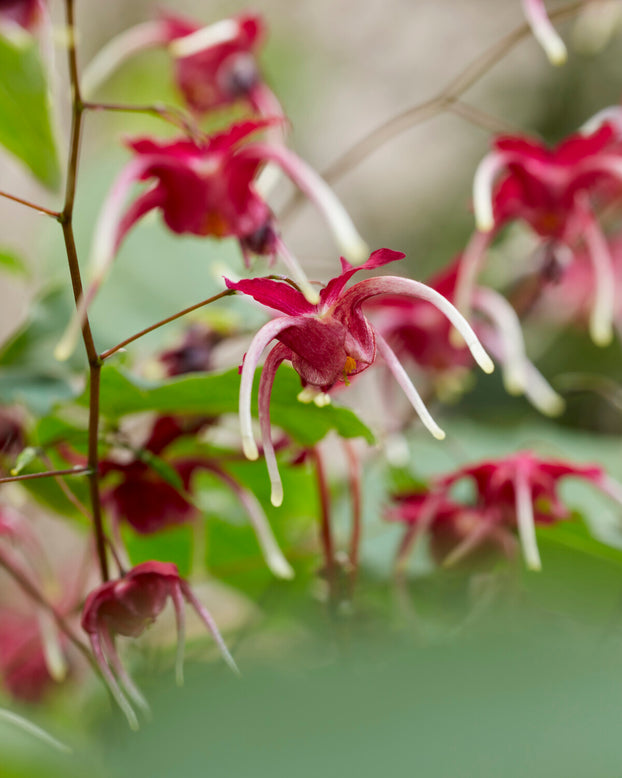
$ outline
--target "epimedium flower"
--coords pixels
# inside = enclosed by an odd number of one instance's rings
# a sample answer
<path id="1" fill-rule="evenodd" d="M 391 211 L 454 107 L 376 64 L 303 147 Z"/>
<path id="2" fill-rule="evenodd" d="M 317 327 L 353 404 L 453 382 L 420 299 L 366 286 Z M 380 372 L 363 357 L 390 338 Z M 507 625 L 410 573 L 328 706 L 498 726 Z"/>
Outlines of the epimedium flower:
<path id="1" fill-rule="evenodd" d="M 159 362 L 163 365 L 167 376 L 173 377 L 190 373 L 207 371 L 213 368 L 213 351 L 226 337 L 225 333 L 210 326 L 199 323 L 194 323 L 185 331 L 182 341 L 176 346 L 166 350 L 159 355 Z"/>
<path id="2" fill-rule="evenodd" d="M 85 603 L 82 616 L 82 627 L 88 635 L 95 659 L 112 694 L 133 729 L 138 729 L 138 720 L 132 704 L 145 711 L 149 708 L 144 698 L 123 666 L 115 644 L 115 635 L 137 638 L 157 619 L 170 597 L 174 606 L 177 628 L 176 675 L 178 683 L 182 684 L 185 634 L 185 601 L 193 608 L 212 636 L 224 660 L 235 673 L 239 671 L 211 615 L 193 593 L 187 581 L 180 577 L 177 567 L 173 563 L 150 561 L 138 565 L 118 579 L 104 583 L 89 594 Z"/>
<path id="3" fill-rule="evenodd" d="M 34 31 L 38 25 L 45 11 L 45 3 L 41 0 L 0 0 L 0 24 L 14 24 L 30 32 Z"/>
<path id="4" fill-rule="evenodd" d="M 554 253 L 572 257 L 579 247 L 584 246 L 591 261 L 596 293 L 590 319 L 590 331 L 594 342 L 603 345 L 611 340 L 614 302 L 612 265 L 606 239 L 595 215 L 599 209 L 614 202 L 621 195 L 622 161 L 621 124 L 618 110 L 615 122 L 609 111 L 600 113 L 578 133 L 571 135 L 554 148 L 549 148 L 539 141 L 519 136 L 500 136 L 493 141 L 493 150 L 480 163 L 474 178 L 473 197 L 477 229 L 463 255 L 456 294 L 456 305 L 468 316 L 473 286 L 489 245 L 501 228 L 511 221 L 518 220 L 524 221 Z"/>
<path id="5" fill-rule="evenodd" d="M 536 39 L 541 45 L 550 61 L 554 65 L 560 65 L 564 64 L 567 58 L 567 51 L 564 43 L 555 29 L 548 16 L 544 2 L 544 0 L 522 0 L 523 9 L 528 22 Z"/>
<path id="6" fill-rule="evenodd" d="M 367 309 L 372 313 L 373 323 L 401 360 L 409 359 L 430 374 L 439 384 L 445 377 L 451 385 L 451 376 L 460 375 L 473 366 L 473 358 L 465 346 L 453 342 L 451 322 L 426 299 L 395 297 L 384 297 L 378 301 L 371 300 Z M 480 341 L 502 367 L 504 384 L 510 394 L 524 394 L 531 403 L 543 413 L 553 416 L 563 412 L 564 400 L 556 393 L 527 357 L 520 322 L 515 310 L 505 297 L 489 288 L 475 287 L 472 293 L 473 327 Z M 427 284 L 454 304 L 461 256 L 427 280 Z"/>
<path id="7" fill-rule="evenodd" d="M 209 111 L 243 101 L 261 116 L 282 116 L 283 112 L 276 98 L 263 81 L 256 58 L 265 38 L 265 25 L 261 16 L 254 13 L 242 13 L 206 26 L 176 14 L 165 12 L 157 19 L 140 24 L 123 32 L 108 43 L 85 69 L 82 80 L 82 90 L 85 95 L 93 94 L 103 82 L 127 60 L 142 51 L 152 48 L 166 48 L 172 57 L 176 85 L 188 106 L 199 115 Z"/>
<path id="8" fill-rule="evenodd" d="M 485 372 L 491 372 L 494 366 L 468 323 L 442 295 L 418 281 L 393 276 L 376 277 L 362 281 L 347 289 L 346 284 L 358 270 L 377 268 L 404 257 L 403 253 L 384 248 L 373 252 L 365 264 L 355 268 L 342 257 L 342 273 L 331 281 L 321 290 L 317 304 L 310 303 L 301 292 L 286 281 L 259 279 L 244 280 L 234 283 L 225 278 L 228 287 L 249 295 L 262 304 L 281 314 L 263 326 L 255 336 L 244 359 L 241 374 L 239 410 L 243 449 L 248 459 L 257 459 L 258 453 L 252 430 L 251 411 L 251 396 L 255 370 L 265 347 L 275 339 L 279 342 L 270 352 L 263 367 L 259 388 L 259 416 L 264 453 L 272 487 L 271 501 L 275 506 L 282 503 L 283 491 L 271 437 L 269 410 L 271 390 L 276 372 L 282 361 L 289 360 L 300 377 L 303 388 L 302 398 L 323 402 L 327 392 L 340 383 L 345 383 L 368 368 L 380 354 L 402 388 L 428 430 L 440 440 L 445 434 L 434 421 L 398 359 L 386 341 L 367 319 L 362 310 L 363 303 L 372 298 L 387 295 L 398 295 L 429 300 L 446 316 L 461 334 L 476 361 Z"/>
<path id="9" fill-rule="evenodd" d="M 490 524 L 485 508 L 459 503 L 442 492 L 424 489 L 393 494 L 392 506 L 385 511 L 385 519 L 405 525 L 405 530 L 396 555 L 396 571 L 403 572 L 413 548 L 420 536 L 427 535 L 430 540 L 430 551 L 437 562 L 447 566 L 457 563 L 474 549 L 501 551 L 512 555 L 517 543 L 511 529 L 501 524 Z"/>
<path id="10" fill-rule="evenodd" d="M 317 292 L 310 284 L 299 263 L 280 238 L 274 215 L 255 187 L 255 180 L 265 162 L 273 162 L 313 201 L 327 221 L 342 251 L 354 262 L 361 261 L 368 250 L 340 201 L 319 175 L 285 146 L 256 141 L 247 143 L 249 136 L 271 125 L 272 120 L 254 120 L 234 124 L 226 131 L 197 140 L 186 138 L 160 142 L 147 138 L 139 138 L 127 142 L 135 157 L 122 172 L 113 186 L 101 212 L 95 232 L 91 262 L 92 281 L 82 298 L 76 315 L 54 353 L 58 359 L 66 359 L 73 349 L 88 306 L 95 295 L 128 231 L 148 212 L 159 209 L 168 228 L 175 233 L 220 238 L 233 237 L 237 239 L 247 264 L 250 253 L 273 258 L 279 255 L 309 300 L 317 302 Z M 152 184 L 126 208 L 126 198 L 134 183 L 148 181 Z"/>
<path id="11" fill-rule="evenodd" d="M 116 478 L 118 482 L 102 491 L 102 502 L 110 510 L 115 526 L 125 520 L 138 534 L 149 535 L 169 527 L 197 520 L 201 514 L 193 500 L 192 477 L 199 470 L 210 472 L 232 492 L 245 510 L 255 533 L 266 563 L 273 574 L 279 578 L 290 579 L 295 575 L 279 547 L 264 511 L 255 496 L 222 467 L 215 458 L 202 455 L 169 457 L 162 459 L 171 445 L 185 436 L 195 436 L 212 421 L 205 418 L 186 419 L 170 416 L 160 416 L 155 421 L 147 440 L 129 461 L 122 462 L 111 456 L 100 461 L 99 471 L 102 477 Z M 179 480 L 177 484 L 166 478 L 158 464 L 165 461 L 172 474 Z"/>
<path id="12" fill-rule="evenodd" d="M 445 560 L 446 565 L 460 560 L 485 540 L 496 537 L 500 528 L 517 529 L 527 567 L 532 570 L 541 570 L 541 562 L 535 532 L 536 523 L 548 525 L 571 518 L 571 511 L 561 500 L 558 490 L 560 480 L 569 477 L 579 478 L 592 484 L 602 492 L 622 504 L 622 485 L 612 479 L 599 465 L 579 465 L 564 461 L 543 459 L 529 451 L 520 451 L 507 457 L 488 460 L 458 469 L 452 473 L 435 479 L 426 496 L 416 507 L 419 513 L 418 522 L 424 515 L 428 528 L 434 524 L 437 507 L 442 513 L 449 504 L 459 512 L 455 502 L 451 502 L 450 491 L 453 485 L 467 478 L 475 486 L 475 503 L 462 506 L 467 512 L 471 529 Z"/>

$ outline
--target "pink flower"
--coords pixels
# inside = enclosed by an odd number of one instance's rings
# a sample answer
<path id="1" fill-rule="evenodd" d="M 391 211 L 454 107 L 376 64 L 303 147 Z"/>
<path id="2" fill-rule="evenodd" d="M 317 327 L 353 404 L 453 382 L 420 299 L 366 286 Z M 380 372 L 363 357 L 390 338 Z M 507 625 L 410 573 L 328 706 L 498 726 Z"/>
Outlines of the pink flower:
<path id="1" fill-rule="evenodd" d="M 37 27 L 45 8 L 44 0 L 0 0 L 0 23 L 4 23 L 15 24 L 31 32 Z"/>
<path id="2" fill-rule="evenodd" d="M 527 450 L 503 458 L 484 461 L 475 465 L 469 465 L 436 480 L 419 511 L 428 510 L 428 527 L 434 522 L 437 504 L 442 512 L 447 504 L 450 487 L 464 479 L 470 479 L 476 490 L 475 504 L 464 509 L 479 514 L 479 520 L 473 524 L 473 529 L 453 551 L 446 563 L 460 559 L 485 539 L 492 536 L 501 528 L 517 528 L 527 566 L 534 571 L 542 568 L 536 540 L 535 524 L 550 524 L 570 518 L 571 513 L 558 496 L 558 482 L 565 477 L 576 477 L 588 481 L 617 501 L 622 503 L 622 486 L 612 479 L 598 465 L 576 465 L 563 461 L 542 459 Z"/>
<path id="3" fill-rule="evenodd" d="M 25 444 L 24 430 L 22 421 L 17 413 L 7 408 L 0 408 L 0 458 L 3 459 L 14 456 L 22 450 Z"/>
<path id="4" fill-rule="evenodd" d="M 262 116 L 284 116 L 276 98 L 263 82 L 256 59 L 259 49 L 265 39 L 265 25 L 260 15 L 252 13 L 243 13 L 204 27 L 194 21 L 175 14 L 163 13 L 159 19 L 141 24 L 125 31 L 109 42 L 86 68 L 82 80 L 82 92 L 90 96 L 124 62 L 139 52 L 151 48 L 167 48 L 173 59 L 176 84 L 188 106 L 199 115 L 214 109 L 232 105 L 242 100 Z"/>
<path id="5" fill-rule="evenodd" d="M 472 356 L 464 345 L 456 345 L 452 336 L 452 325 L 442 312 L 427 300 L 401 297 L 386 297 L 378 301 L 370 301 L 368 306 L 374 325 L 402 361 L 407 358 L 430 373 L 437 381 L 454 376 L 473 366 Z M 474 309 L 473 328 L 484 346 L 502 366 L 504 383 L 508 392 L 515 394 L 524 393 L 534 406 L 547 415 L 558 415 L 564 408 L 563 400 L 550 386 L 527 357 L 519 319 L 513 308 L 505 298 L 491 289 L 477 286 L 473 291 L 472 304 Z M 426 282 L 451 302 L 455 301 L 456 286 L 461 258 L 458 258 Z"/>
<path id="6" fill-rule="evenodd" d="M 134 458 L 124 463 L 108 457 L 100 462 L 100 474 L 104 477 L 110 475 L 120 478 L 118 483 L 103 492 L 102 501 L 111 512 L 116 526 L 124 519 L 137 532 L 144 535 L 156 533 L 168 527 L 199 519 L 200 512 L 193 501 L 191 479 L 197 470 L 210 472 L 231 490 L 246 511 L 269 569 L 279 578 L 290 579 L 295 575 L 279 547 L 261 505 L 253 494 L 224 469 L 215 458 L 200 456 L 172 458 L 168 462 L 169 466 L 179 478 L 181 488 L 177 488 L 164 478 L 153 461 L 153 457 L 161 457 L 171 445 L 184 436 L 195 435 L 210 423 L 209 419 L 201 418 L 186 420 L 170 416 L 161 416 L 156 419 L 148 439 Z"/>
<path id="7" fill-rule="evenodd" d="M 611 260 L 606 241 L 595 215 L 595 210 L 614 201 L 621 194 L 622 162 L 621 123 L 619 115 L 613 120 L 609 111 L 597 115 L 580 133 L 572 135 L 553 149 L 549 149 L 539 142 L 521 137 L 502 136 L 495 140 L 493 150 L 479 165 L 474 181 L 474 202 L 477 230 L 463 256 L 456 297 L 457 306 L 468 314 L 472 289 L 488 245 L 501 227 L 513 220 L 522 220 L 555 251 L 564 250 L 572 255 L 582 243 L 591 261 L 596 290 L 590 325 L 592 337 L 596 343 L 607 344 L 612 336 L 613 285 Z"/>
<path id="8" fill-rule="evenodd" d="M 144 710 L 148 709 L 146 701 L 131 679 L 123 666 L 115 645 L 115 634 L 134 638 L 139 637 L 149 625 L 155 621 L 164 608 L 169 597 L 173 602 L 177 625 L 177 638 L 176 673 L 178 682 L 183 683 L 183 661 L 185 634 L 184 600 L 192 606 L 214 639 L 225 661 L 237 673 L 237 667 L 226 646 L 210 614 L 194 595 L 187 582 L 180 577 L 176 566 L 171 563 L 152 561 L 138 565 L 118 580 L 106 582 L 90 593 L 85 603 L 82 618 L 82 626 L 89 636 L 95 658 L 115 700 L 126 716 L 131 727 L 137 730 L 138 721 L 131 702 Z"/>
<path id="9" fill-rule="evenodd" d="M 259 302 L 282 314 L 262 327 L 254 338 L 245 357 L 242 372 L 239 407 L 243 448 L 247 458 L 256 459 L 258 454 L 252 430 L 251 415 L 251 397 L 254 374 L 264 348 L 274 339 L 280 341 L 269 354 L 263 369 L 259 389 L 259 414 L 264 452 L 272 486 L 272 503 L 279 506 L 282 501 L 282 487 L 271 438 L 269 411 L 270 395 L 275 374 L 282 361 L 289 360 L 301 378 L 304 398 L 324 402 L 326 392 L 366 370 L 375 361 L 378 350 L 425 425 L 435 437 L 442 439 L 444 434 L 434 421 L 399 361 L 386 342 L 365 317 L 361 306 L 369 299 L 383 295 L 397 295 L 427 299 L 443 312 L 460 332 L 479 365 L 487 372 L 492 372 L 493 365 L 471 328 L 451 304 L 433 289 L 413 280 L 390 276 L 373 278 L 358 283 L 346 290 L 345 285 L 358 270 L 376 268 L 404 257 L 404 253 L 381 249 L 372 253 L 365 265 L 355 268 L 342 258 L 342 274 L 332 280 L 320 291 L 318 304 L 311 304 L 300 291 L 286 282 L 264 279 L 241 280 L 238 284 L 225 279 L 228 287 L 250 295 Z"/>
<path id="10" fill-rule="evenodd" d="M 454 565 L 477 547 L 480 551 L 501 550 L 508 554 L 512 554 L 516 545 L 515 539 L 510 530 L 501 524 L 491 524 L 487 516 L 486 509 L 479 506 L 464 505 L 451 499 L 442 492 L 433 492 L 425 490 L 393 495 L 394 506 L 386 511 L 385 518 L 390 521 L 397 521 L 407 525 L 396 556 L 396 570 L 404 571 L 410 554 L 417 540 L 424 534 L 430 537 L 430 550 L 436 561 L 446 566 Z"/>
<path id="11" fill-rule="evenodd" d="M 53 676 L 50 668 L 49 653 L 44 644 L 41 618 L 4 608 L 0 612 L 0 676 L 5 687 L 11 696 L 18 700 L 30 703 L 40 702 L 59 678 Z M 66 641 L 63 636 L 58 636 L 59 648 L 64 649 Z"/>
<path id="12" fill-rule="evenodd" d="M 317 293 L 310 284 L 299 263 L 280 239 L 273 214 L 255 187 L 255 178 L 266 162 L 275 162 L 316 205 L 334 232 L 337 243 L 351 260 L 360 261 L 368 250 L 341 203 L 323 180 L 297 156 L 283 146 L 259 142 L 247 143 L 248 136 L 271 125 L 270 119 L 235 123 L 228 131 L 210 136 L 201 141 L 187 139 L 159 142 L 144 137 L 127 143 L 136 155 L 116 181 L 103 207 L 96 229 L 91 260 L 92 280 L 75 316 L 55 352 L 58 359 L 66 359 L 73 349 L 88 307 L 104 278 L 124 237 L 143 216 L 154 209 L 159 209 L 166 224 L 174 233 L 221 238 L 235 236 L 247 261 L 249 253 L 275 257 L 278 253 L 309 300 L 317 301 Z M 125 199 L 136 181 L 152 183 L 125 211 Z"/>
<path id="13" fill-rule="evenodd" d="M 567 51 L 565 46 L 552 24 L 547 14 L 543 0 L 522 0 L 524 12 L 534 35 L 546 53 L 551 63 L 555 65 L 561 65 L 567 60 Z"/>

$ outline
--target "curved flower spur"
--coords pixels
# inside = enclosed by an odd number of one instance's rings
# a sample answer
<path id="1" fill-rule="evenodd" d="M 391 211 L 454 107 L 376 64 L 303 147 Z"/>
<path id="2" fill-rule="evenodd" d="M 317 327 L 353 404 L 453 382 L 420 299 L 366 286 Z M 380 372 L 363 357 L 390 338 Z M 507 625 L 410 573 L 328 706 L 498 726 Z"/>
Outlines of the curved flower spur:
<path id="1" fill-rule="evenodd" d="M 554 256 L 563 252 L 572 257 L 580 244 L 584 244 L 591 261 L 595 284 L 594 302 L 590 322 L 590 332 L 595 343 L 605 345 L 611 340 L 614 305 L 614 283 L 612 263 L 607 242 L 596 216 L 598 210 L 617 201 L 622 193 L 622 123 L 619 109 L 609 109 L 594 117 L 579 133 L 571 135 L 551 150 L 539 141 L 519 136 L 501 136 L 494 141 L 493 150 L 480 163 L 474 178 L 473 199 L 477 229 L 463 255 L 456 293 L 456 305 L 468 318 L 473 286 L 489 245 L 501 228 L 511 221 L 522 220 L 552 249 Z"/>
<path id="2" fill-rule="evenodd" d="M 540 43 L 552 65 L 561 65 L 565 63 L 567 58 L 567 51 L 565 45 L 555 29 L 548 16 L 543 0 L 522 0 L 523 9 L 529 25 L 536 39 Z"/>
<path id="3" fill-rule="evenodd" d="M 135 638 L 140 636 L 144 631 L 162 612 L 169 597 L 173 603 L 177 626 L 176 676 L 178 684 L 183 683 L 183 667 L 185 632 L 184 600 L 191 605 L 212 636 L 225 661 L 234 672 L 239 672 L 211 615 L 195 596 L 187 582 L 180 577 L 176 565 L 164 562 L 153 561 L 139 564 L 118 580 L 106 582 L 90 593 L 85 603 L 82 618 L 82 627 L 89 636 L 95 658 L 105 680 L 115 700 L 125 715 L 132 729 L 138 729 L 138 720 L 131 702 L 144 711 L 148 711 L 148 705 L 123 666 L 114 642 L 114 634 Z"/>
<path id="4" fill-rule="evenodd" d="M 301 292 L 287 282 L 268 279 L 251 279 L 234 283 L 225 278 L 227 287 L 249 295 L 262 304 L 283 314 L 264 325 L 255 336 L 245 356 L 241 372 L 239 410 L 243 449 L 248 459 L 257 459 L 258 453 L 252 430 L 251 399 L 254 374 L 264 348 L 274 339 L 280 341 L 269 354 L 263 368 L 259 388 L 259 416 L 264 454 L 272 486 L 271 502 L 277 507 L 282 502 L 283 490 L 271 437 L 269 410 L 271 391 L 276 372 L 282 361 L 289 360 L 300 376 L 303 387 L 302 399 L 316 398 L 316 402 L 327 401 L 325 394 L 338 382 L 348 383 L 350 377 L 361 373 L 374 362 L 378 351 L 402 388 L 426 427 L 438 440 L 446 436 L 431 417 L 420 396 L 391 348 L 365 317 L 361 309 L 366 300 L 383 295 L 398 295 L 429 300 L 447 317 L 463 337 L 475 360 L 485 372 L 492 372 L 493 364 L 466 320 L 441 294 L 419 282 L 395 276 L 374 277 L 360 282 L 345 290 L 346 284 L 357 271 L 373 269 L 403 258 L 403 253 L 384 248 L 373 252 L 365 264 L 355 268 L 342 258 L 342 274 L 331 280 L 321 291 L 318 304 L 311 304 Z"/>
<path id="5" fill-rule="evenodd" d="M 284 146 L 261 142 L 245 143 L 250 135 L 274 125 L 279 119 L 247 121 L 232 125 L 226 132 L 214 134 L 202 140 L 182 139 L 160 142 L 144 137 L 127 142 L 136 156 L 119 175 L 102 209 L 95 231 L 90 267 L 91 282 L 54 353 L 58 360 L 67 359 L 73 350 L 88 308 L 105 277 L 126 234 L 148 212 L 159 209 L 168 228 L 174 233 L 219 238 L 236 237 L 248 265 L 250 253 L 271 257 L 280 257 L 308 300 L 317 302 L 317 292 L 310 284 L 298 261 L 279 236 L 274 214 L 255 188 L 256 178 L 265 163 L 274 162 L 316 206 L 326 220 L 341 251 L 354 262 L 362 261 L 368 250 L 342 204 L 322 178 L 296 155 Z M 156 181 L 126 209 L 126 197 L 135 182 Z"/>

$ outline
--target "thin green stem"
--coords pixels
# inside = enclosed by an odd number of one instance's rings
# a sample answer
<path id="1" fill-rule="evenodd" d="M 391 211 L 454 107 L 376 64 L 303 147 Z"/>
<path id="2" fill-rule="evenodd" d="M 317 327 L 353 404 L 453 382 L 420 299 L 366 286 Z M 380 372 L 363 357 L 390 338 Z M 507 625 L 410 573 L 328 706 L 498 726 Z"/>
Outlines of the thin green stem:
<path id="1" fill-rule="evenodd" d="M 196 310 L 218 300 L 236 293 L 235 290 L 231 290 L 227 289 L 205 300 L 191 306 L 148 327 L 135 334 L 113 347 L 101 353 L 99 358 L 102 362 L 106 360 L 115 353 L 124 348 L 131 343 L 159 328 Z"/>

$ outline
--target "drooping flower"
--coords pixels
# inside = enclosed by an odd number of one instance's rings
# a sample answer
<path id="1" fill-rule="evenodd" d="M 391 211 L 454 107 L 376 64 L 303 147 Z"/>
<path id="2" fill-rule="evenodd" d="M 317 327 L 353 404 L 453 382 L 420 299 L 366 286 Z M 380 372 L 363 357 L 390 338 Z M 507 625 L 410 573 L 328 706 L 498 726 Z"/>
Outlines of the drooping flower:
<path id="1" fill-rule="evenodd" d="M 340 201 L 320 176 L 296 155 L 283 146 L 260 142 L 247 142 L 250 135 L 271 125 L 271 120 L 243 121 L 231 126 L 228 131 L 207 137 L 202 141 L 188 139 L 160 142 L 147 138 L 139 138 L 127 143 L 136 156 L 118 177 L 103 207 L 95 232 L 91 262 L 92 281 L 88 290 L 81 300 L 78 311 L 54 353 L 58 359 L 67 358 L 73 349 L 88 307 L 104 278 L 123 239 L 136 222 L 153 209 L 160 210 L 167 227 L 175 233 L 219 238 L 236 237 L 247 262 L 249 253 L 273 258 L 278 254 L 308 299 L 317 301 L 317 292 L 310 284 L 300 265 L 279 237 L 274 215 L 255 187 L 255 179 L 264 164 L 273 161 L 313 201 L 327 221 L 342 251 L 354 262 L 361 261 L 368 250 Z M 151 181 L 151 185 L 126 210 L 125 199 L 135 182 Z"/>
<path id="2" fill-rule="evenodd" d="M 522 451 L 504 458 L 487 460 L 474 465 L 469 465 L 436 479 L 424 498 L 410 506 L 411 514 L 403 514 L 407 523 L 427 521 L 424 530 L 437 522 L 436 511 L 440 511 L 438 521 L 447 521 L 447 514 L 452 514 L 454 523 L 459 519 L 460 506 L 451 500 L 449 492 L 452 486 L 463 479 L 471 480 L 475 488 L 475 501 L 461 507 L 468 512 L 470 529 L 445 560 L 445 564 L 458 561 L 485 540 L 499 538 L 499 530 L 517 528 L 526 564 L 530 570 L 541 570 L 541 562 L 535 534 L 536 524 L 550 525 L 559 521 L 570 519 L 571 511 L 562 501 L 558 493 L 559 480 L 568 477 L 579 478 L 589 482 L 618 502 L 622 503 L 622 486 L 614 480 L 598 465 L 577 465 L 559 460 L 545 460 L 529 451 Z"/>
<path id="3" fill-rule="evenodd" d="M 473 366 L 473 359 L 466 346 L 453 343 L 451 322 L 427 300 L 401 297 L 386 297 L 378 301 L 370 301 L 368 310 L 373 314 L 373 323 L 402 361 L 407 358 L 428 372 L 438 381 L 442 378 L 462 373 Z M 472 325 L 480 341 L 502 367 L 505 387 L 512 394 L 524 394 L 540 411 L 548 415 L 558 415 L 565 407 L 562 398 L 554 391 L 527 357 L 519 319 L 513 307 L 504 297 L 493 290 L 483 287 L 475 287 L 472 296 L 473 319 Z M 455 261 L 429 279 L 426 283 L 454 304 L 461 258 L 457 257 Z"/>
<path id="4" fill-rule="evenodd" d="M 559 65 L 564 64 L 567 58 L 567 51 L 565 45 L 553 26 L 547 14 L 546 8 L 544 4 L 544 0 L 522 0 L 523 7 L 525 15 L 535 37 L 546 53 L 550 61 L 554 65 Z"/>
<path id="5" fill-rule="evenodd" d="M 188 106 L 199 115 L 214 109 L 234 104 L 242 100 L 261 116 L 282 116 L 282 110 L 276 98 L 263 81 L 256 58 L 265 37 L 265 25 L 260 15 L 252 13 L 243 13 L 207 26 L 203 26 L 177 14 L 163 13 L 159 19 L 140 24 L 123 32 L 108 43 L 85 69 L 82 80 L 82 92 L 88 96 L 94 93 L 104 81 L 128 59 L 144 50 L 152 48 L 167 48 L 173 59 L 175 82 Z"/>
<path id="6" fill-rule="evenodd" d="M 184 601 L 191 605 L 214 639 L 226 663 L 237 673 L 237 667 L 211 615 L 195 596 L 187 582 L 180 577 L 176 564 L 152 561 L 138 565 L 117 580 L 106 582 L 90 593 L 85 603 L 82 618 L 82 627 L 89 636 L 94 656 L 114 698 L 126 716 L 131 727 L 137 730 L 138 722 L 132 703 L 142 710 L 148 710 L 147 703 L 123 666 L 115 644 L 115 636 L 120 635 L 137 639 L 160 614 L 170 596 L 175 610 L 177 630 L 176 676 L 179 683 L 183 682 L 183 664 L 185 633 Z"/>
<path id="7" fill-rule="evenodd" d="M 540 142 L 523 137 L 501 136 L 494 141 L 493 151 L 482 160 L 475 175 L 473 194 L 477 229 L 463 256 L 456 295 L 456 305 L 468 316 L 473 287 L 488 246 L 501 227 L 513 220 L 525 221 L 553 252 L 574 254 L 579 247 L 584 246 L 591 261 L 596 291 L 590 326 L 591 336 L 597 344 L 608 344 L 612 334 L 612 318 L 614 306 L 612 268 L 607 243 L 596 216 L 599 209 L 614 202 L 622 192 L 622 147 L 619 117 L 615 122 L 608 112 L 602 112 L 586 125 L 581 132 L 571 136 L 551 150 Z"/>
<path id="8" fill-rule="evenodd" d="M 269 354 L 262 371 L 259 389 L 259 414 L 264 452 L 272 486 L 272 503 L 279 506 L 282 501 L 282 487 L 271 437 L 269 410 L 271 390 L 276 371 L 283 361 L 289 360 L 301 378 L 305 398 L 315 395 L 320 401 L 336 384 L 345 383 L 368 368 L 380 353 L 425 425 L 435 437 L 442 439 L 445 435 L 434 421 L 398 359 L 382 336 L 372 326 L 362 311 L 363 304 L 371 298 L 387 295 L 399 295 L 430 300 L 447 317 L 463 336 L 476 361 L 487 372 L 492 372 L 493 365 L 471 328 L 451 304 L 439 293 L 419 282 L 394 276 L 376 277 L 362 281 L 347 289 L 346 284 L 358 270 L 376 268 L 404 257 L 403 253 L 383 248 L 372 253 L 366 263 L 356 268 L 342 258 L 342 274 L 330 281 L 321 291 L 318 304 L 311 304 L 300 291 L 286 282 L 268 279 L 250 279 L 234 283 L 226 279 L 227 287 L 250 295 L 262 304 L 282 314 L 261 328 L 254 338 L 245 357 L 242 369 L 239 409 L 243 448 L 247 458 L 256 459 L 258 455 L 251 424 L 251 397 L 254 374 L 264 348 L 274 339 L 280 341 Z"/>
<path id="9" fill-rule="evenodd" d="M 99 461 L 101 478 L 117 477 L 118 482 L 102 492 L 102 502 L 111 512 L 115 524 L 125 521 L 141 534 L 149 535 L 169 527 L 196 520 L 201 513 L 193 502 L 191 483 L 193 475 L 200 470 L 210 472 L 230 489 L 246 511 L 267 564 L 275 576 L 289 580 L 294 574 L 278 545 L 261 505 L 254 495 L 225 470 L 216 459 L 201 455 L 167 458 L 167 465 L 181 482 L 176 486 L 159 471 L 155 459 L 166 455 L 167 448 L 184 436 L 195 435 L 209 424 L 211 420 L 203 418 L 187 419 L 170 416 L 156 418 L 147 441 L 131 460 L 123 462 L 111 457 Z"/>
<path id="10" fill-rule="evenodd" d="M 468 505 L 453 500 L 442 491 L 416 490 L 393 495 L 393 504 L 385 513 L 385 519 L 405 524 L 405 531 L 396 555 L 396 568 L 398 572 L 404 570 L 410 554 L 419 537 L 426 535 L 430 540 L 430 551 L 436 561 L 447 566 L 457 563 L 475 548 L 501 550 L 509 554 L 513 553 L 516 542 L 511 530 L 502 523 L 491 523 L 485 507 Z"/>

